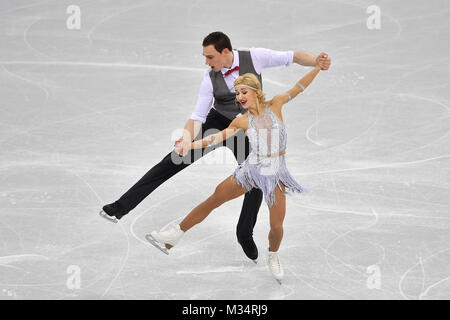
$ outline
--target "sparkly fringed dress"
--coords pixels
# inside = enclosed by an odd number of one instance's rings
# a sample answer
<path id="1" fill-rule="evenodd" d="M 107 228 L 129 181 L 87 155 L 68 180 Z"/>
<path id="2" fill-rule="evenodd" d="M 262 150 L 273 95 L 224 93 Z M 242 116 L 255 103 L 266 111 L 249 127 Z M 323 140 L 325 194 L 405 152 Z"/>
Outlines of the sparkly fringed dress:
<path id="1" fill-rule="evenodd" d="M 296 192 L 301 193 L 306 191 L 303 187 L 298 184 L 289 172 L 286 166 L 285 160 L 285 156 L 287 137 L 285 126 L 279 117 L 273 113 L 266 104 L 265 113 L 261 116 L 257 117 L 248 112 L 248 129 L 246 133 L 249 139 L 252 150 L 246 160 L 234 171 L 233 176 L 243 188 L 249 190 L 254 187 L 261 189 L 264 195 L 265 200 L 270 208 L 275 202 L 275 188 L 279 186 L 281 191 L 280 182 L 284 184 L 288 193 Z"/>

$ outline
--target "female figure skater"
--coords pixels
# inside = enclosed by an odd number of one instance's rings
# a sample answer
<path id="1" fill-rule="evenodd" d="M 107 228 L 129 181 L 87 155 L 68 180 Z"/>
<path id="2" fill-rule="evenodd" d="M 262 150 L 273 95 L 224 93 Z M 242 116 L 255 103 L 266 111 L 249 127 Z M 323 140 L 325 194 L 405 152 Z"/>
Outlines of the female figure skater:
<path id="1" fill-rule="evenodd" d="M 244 115 L 233 120 L 229 127 L 216 134 L 210 135 L 201 140 L 192 142 L 190 148 L 195 149 L 218 144 L 234 135 L 240 130 L 244 130 L 248 136 L 252 150 L 247 159 L 227 178 L 217 186 L 213 194 L 189 213 L 179 225 L 173 226 L 166 231 L 154 231 L 146 235 L 146 239 L 155 246 L 167 254 L 169 249 L 177 243 L 185 232 L 205 219 L 211 211 L 228 201 L 243 195 L 254 187 L 261 189 L 270 212 L 270 222 L 268 264 L 272 274 L 280 284 L 284 274 L 278 254 L 278 250 L 283 236 L 283 221 L 285 217 L 285 197 L 286 189 L 290 192 L 304 192 L 303 188 L 296 182 L 287 169 L 285 161 L 286 143 L 286 133 L 285 126 L 282 120 L 282 107 L 289 101 L 293 99 L 307 87 L 320 71 L 321 67 L 317 66 L 297 82 L 291 89 L 284 93 L 276 95 L 272 100 L 266 101 L 259 80 L 255 75 L 247 73 L 237 78 L 234 83 L 237 101 L 249 111 Z M 179 154 L 185 155 L 189 150 L 178 149 Z"/>

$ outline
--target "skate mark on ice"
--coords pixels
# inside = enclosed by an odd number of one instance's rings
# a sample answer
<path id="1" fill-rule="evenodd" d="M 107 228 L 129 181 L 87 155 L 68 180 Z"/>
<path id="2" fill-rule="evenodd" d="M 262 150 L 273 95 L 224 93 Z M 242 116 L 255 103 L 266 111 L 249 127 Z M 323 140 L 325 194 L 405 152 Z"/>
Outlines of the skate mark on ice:
<path id="1" fill-rule="evenodd" d="M 447 138 L 450 133 L 450 132 L 447 132 L 445 133 L 439 137 L 425 144 L 408 150 L 400 152 L 395 154 L 395 156 L 397 156 L 409 153 L 423 149 L 439 142 L 445 138 Z"/>
<path id="2" fill-rule="evenodd" d="M 87 38 L 90 44 L 92 45 L 92 35 L 99 26 L 105 23 L 110 20 L 130 11 L 147 7 L 153 6 L 156 4 L 154 3 L 149 3 L 151 4 L 147 4 L 139 5 L 120 10 L 109 15 L 99 21 L 89 30 L 87 34 Z"/>
<path id="3" fill-rule="evenodd" d="M 291 267 L 286 267 L 286 270 L 290 272 L 295 278 L 305 284 L 312 289 L 322 294 L 327 297 L 332 298 L 332 295 L 318 288 L 311 284 L 308 280 L 311 280 L 311 277 L 301 276 L 294 272 Z M 336 289 L 335 290 L 345 295 L 349 295 L 348 294 L 340 290 Z M 302 278 L 306 278 L 307 280 L 304 279 Z"/>
<path id="4" fill-rule="evenodd" d="M 125 229 L 123 225 L 119 223 L 118 225 L 120 226 L 121 230 L 126 237 L 127 241 L 127 249 L 126 253 L 119 270 L 108 286 L 107 288 L 101 296 L 104 297 L 108 293 L 111 288 L 113 284 L 118 278 L 122 272 L 127 262 L 129 257 L 130 247 L 130 241 L 129 236 Z"/>
<path id="5" fill-rule="evenodd" d="M 171 200 L 172 199 L 179 197 L 181 195 L 189 193 L 187 192 L 184 192 L 180 193 L 176 193 L 178 194 L 168 196 L 150 207 L 142 213 L 134 218 L 130 225 L 129 229 L 131 234 L 134 238 L 147 246 L 148 242 L 144 240 L 137 235 L 136 234 L 134 230 L 134 226 L 139 219 L 144 215 L 150 214 L 152 211 L 158 208 L 163 204 Z M 179 217 L 165 225 L 161 230 L 178 220 L 182 219 L 184 217 Z"/>
<path id="6" fill-rule="evenodd" d="M 0 267 L 3 267 L 13 269 L 29 274 L 30 272 L 22 268 L 13 265 L 13 264 L 28 261 L 46 261 L 51 259 L 47 257 L 42 255 L 36 254 L 22 254 L 20 255 L 12 255 L 0 257 Z"/>
<path id="7" fill-rule="evenodd" d="M 1 60 L 0 65 L 30 65 L 53 66 L 82 67 L 88 67 L 111 68 L 120 68 L 139 69 L 150 70 L 154 69 L 159 70 L 184 71 L 193 72 L 191 71 L 200 72 L 204 72 L 207 70 L 204 68 L 184 67 L 180 66 L 166 65 L 140 64 L 132 63 L 123 63 L 119 62 L 115 63 L 98 62 L 80 61 L 23 61 L 19 60 L 15 61 L 14 60 L 6 61 Z"/>
<path id="8" fill-rule="evenodd" d="M 19 75 L 9 70 L 2 65 L 2 69 L 11 76 L 18 79 L 28 83 L 34 86 L 36 86 L 43 91 L 44 91 L 45 95 L 45 99 L 44 102 L 48 101 L 50 94 L 48 90 L 42 85 L 43 82 L 32 80 L 29 79 Z M 1 66 L 1 62 L 0 64 Z"/>
<path id="9" fill-rule="evenodd" d="M 357 227 L 352 229 L 338 236 L 328 243 L 328 245 L 323 249 L 325 254 L 325 258 L 328 265 L 332 271 L 344 277 L 344 275 L 339 273 L 331 264 L 329 260 L 330 255 L 339 262 L 345 267 L 359 274 L 364 278 L 365 277 L 365 273 L 361 271 L 354 267 L 354 265 L 347 263 L 338 257 L 334 255 L 329 252 L 330 249 L 338 240 L 343 239 L 348 235 L 356 231 L 366 230 L 369 229 L 377 224 L 379 219 L 377 212 L 372 208 L 370 208 L 375 218 L 376 219 L 367 226 Z"/>
<path id="10" fill-rule="evenodd" d="M 436 282 L 428 287 L 420 294 L 419 299 L 419 300 L 423 300 L 424 297 L 428 295 L 429 291 L 435 287 L 449 280 L 450 280 L 450 276 Z"/>
<path id="11" fill-rule="evenodd" d="M 28 40 L 28 33 L 31 28 L 37 23 L 41 21 L 41 18 L 38 18 L 33 22 L 24 30 L 23 35 L 23 40 L 27 47 L 28 47 L 33 51 L 39 55 L 43 56 L 47 58 L 52 58 L 51 56 L 40 51 L 33 47 Z"/>
<path id="12" fill-rule="evenodd" d="M 384 39 L 378 42 L 374 43 L 372 43 L 369 45 L 358 47 L 358 51 L 359 50 L 363 51 L 371 48 L 376 47 L 383 43 L 393 41 L 399 38 L 402 32 L 403 32 L 403 28 L 399 20 L 390 15 L 390 14 L 383 11 L 383 17 L 387 18 L 397 26 L 397 30 L 396 33 L 393 38 Z M 331 1 L 342 5 L 346 5 L 356 7 L 360 9 L 361 9 L 364 13 L 368 6 L 364 6 L 356 4 L 346 2 L 342 1 Z M 339 50 L 336 51 L 336 57 L 338 54 Z M 359 21 L 361 22 L 365 19 L 363 18 Z"/>
<path id="13" fill-rule="evenodd" d="M 182 270 L 175 272 L 178 274 L 199 274 L 220 273 L 241 273 L 245 271 L 245 270 L 244 266 L 225 266 L 216 268 L 212 268 L 211 266 L 202 269 L 196 270 Z"/>
<path id="14" fill-rule="evenodd" d="M 447 105 L 440 101 L 439 100 L 428 97 L 421 95 L 410 93 L 396 93 L 397 96 L 402 97 L 409 97 L 409 98 L 418 100 L 422 100 L 436 104 L 440 106 L 446 110 L 448 113 L 450 110 L 450 106 Z"/>
<path id="15" fill-rule="evenodd" d="M 2 15 L 16 11 L 24 9 L 27 9 L 32 7 L 39 6 L 45 4 L 47 4 L 51 1 L 40 1 L 42 2 L 37 2 L 29 5 L 21 6 L 16 7 L 8 9 L 4 11 L 0 12 L 0 15 Z"/>
<path id="16" fill-rule="evenodd" d="M 208 69 L 196 67 L 189 67 L 168 65 L 148 64 L 127 63 L 119 62 L 114 63 L 100 62 L 78 61 L 42 61 L 20 60 L 0 60 L 0 65 L 31 65 L 54 66 L 60 66 L 75 67 L 79 66 L 84 67 L 115 68 L 143 69 L 148 70 L 166 70 L 175 71 L 198 72 L 203 73 Z M 270 83 L 276 85 L 280 87 L 286 87 L 286 85 L 277 81 L 265 78 L 264 82 Z"/>
<path id="17" fill-rule="evenodd" d="M 381 107 L 376 116 L 375 115 L 375 120 L 365 129 L 359 134 L 342 143 L 328 147 L 324 149 L 311 153 L 307 155 L 310 156 L 317 154 L 347 145 L 360 138 L 366 134 L 377 124 L 381 117 L 382 111 Z M 324 146 L 324 144 L 311 138 L 310 133 L 310 132 L 313 128 L 317 128 L 317 126 L 320 121 L 316 119 L 316 123 L 315 121 L 307 130 L 305 134 L 306 139 L 318 146 Z"/>
<path id="18" fill-rule="evenodd" d="M 322 174 L 353 171 L 368 170 L 381 168 L 400 167 L 404 167 L 410 165 L 427 162 L 437 160 L 443 159 L 450 158 L 450 155 L 442 155 L 439 156 L 428 158 L 411 161 L 399 162 L 394 162 L 382 164 L 363 167 L 357 167 L 341 169 L 335 169 L 329 170 L 317 171 L 298 173 L 297 175 L 305 176 L 306 175 Z"/>
<path id="19" fill-rule="evenodd" d="M 122 224 L 118 224 L 120 227 L 122 232 L 125 236 L 127 241 L 127 249 L 125 255 L 122 260 L 121 266 L 120 266 L 119 270 L 101 296 L 103 297 L 108 293 L 112 286 L 114 282 L 115 282 L 122 272 L 128 260 L 130 251 L 130 241 L 129 236 Z M 68 170 L 66 171 L 70 172 L 80 179 L 84 184 L 86 184 L 98 200 L 101 207 L 101 205 L 106 202 L 104 202 L 95 190 L 90 183 L 89 183 L 83 178 L 78 174 L 72 170 Z"/>
<path id="20" fill-rule="evenodd" d="M 411 300 L 410 299 L 403 289 L 403 283 L 408 274 L 414 269 L 418 266 L 422 266 L 423 273 L 423 277 L 422 281 L 424 281 L 425 275 L 425 271 L 423 268 L 423 263 L 441 254 L 450 250 L 450 248 L 446 248 L 446 249 L 441 250 L 429 256 L 425 259 L 423 261 L 421 257 L 420 257 L 418 262 L 411 266 L 400 278 L 400 280 L 398 286 L 399 291 L 403 298 L 407 300 Z M 430 289 L 444 282 L 449 279 L 450 279 L 450 276 L 449 276 L 431 285 L 421 292 L 418 296 L 419 300 L 420 299 L 427 295 Z"/>
<path id="21" fill-rule="evenodd" d="M 426 201 L 414 199 L 405 198 L 397 196 L 391 196 L 388 194 L 377 194 L 365 192 L 350 191 L 341 189 L 338 191 L 342 194 L 355 195 L 367 197 L 380 198 L 410 203 L 416 204 L 427 205 L 433 205 L 437 206 L 450 207 L 450 204 L 435 202 Z M 430 216 L 425 216 L 410 214 L 389 214 L 392 216 L 411 217 L 415 218 L 436 219 L 450 219 L 450 217 Z M 319 207 L 297 205 L 302 207 L 307 208 L 315 210 L 323 210 Z M 326 191 L 333 191 L 327 188 L 322 188 L 319 190 Z M 358 212 L 350 211 L 344 211 L 350 213 L 358 214 Z M 323 208 L 324 211 L 330 211 L 326 208 Z"/>
<path id="22" fill-rule="evenodd" d="M 45 260 L 49 260 L 51 259 L 46 256 L 45 256 L 37 254 L 22 254 L 18 255 L 12 255 L 4 256 L 0 257 L 0 265 L 6 265 L 15 263 L 19 262 L 28 261 Z"/>

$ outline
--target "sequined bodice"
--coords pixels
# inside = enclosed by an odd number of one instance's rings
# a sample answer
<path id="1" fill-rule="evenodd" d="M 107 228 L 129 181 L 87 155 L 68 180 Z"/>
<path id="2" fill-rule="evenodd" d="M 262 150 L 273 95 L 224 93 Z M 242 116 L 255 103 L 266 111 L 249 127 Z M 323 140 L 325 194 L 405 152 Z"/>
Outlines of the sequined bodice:
<path id="1" fill-rule="evenodd" d="M 253 154 L 260 156 L 264 156 L 273 155 L 282 152 L 286 149 L 287 137 L 285 126 L 279 117 L 273 113 L 267 105 L 265 107 L 265 113 L 261 116 L 257 117 L 248 112 L 248 126 L 247 135 L 249 139 Z"/>

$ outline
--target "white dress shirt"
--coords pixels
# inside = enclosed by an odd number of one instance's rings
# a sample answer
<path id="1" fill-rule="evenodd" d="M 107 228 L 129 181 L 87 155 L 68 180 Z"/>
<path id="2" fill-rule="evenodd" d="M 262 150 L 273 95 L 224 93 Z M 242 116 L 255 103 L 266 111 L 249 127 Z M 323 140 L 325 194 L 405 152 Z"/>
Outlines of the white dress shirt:
<path id="1" fill-rule="evenodd" d="M 255 70 L 259 74 L 261 74 L 262 69 L 272 67 L 282 66 L 283 65 L 287 67 L 292 64 L 294 55 L 293 51 L 277 51 L 261 48 L 251 48 L 250 53 Z M 204 73 L 203 80 L 201 84 L 196 107 L 194 111 L 191 115 L 190 119 L 197 120 L 205 123 L 208 114 L 213 104 L 213 87 L 211 79 L 209 75 L 210 69 Z M 238 70 L 225 77 L 224 78 L 227 85 L 231 92 L 235 92 L 234 87 L 234 82 L 239 76 L 239 72 Z M 239 55 L 237 50 L 233 50 L 234 57 L 232 66 L 229 68 L 222 68 L 221 71 L 223 74 L 236 66 L 239 66 Z"/>

